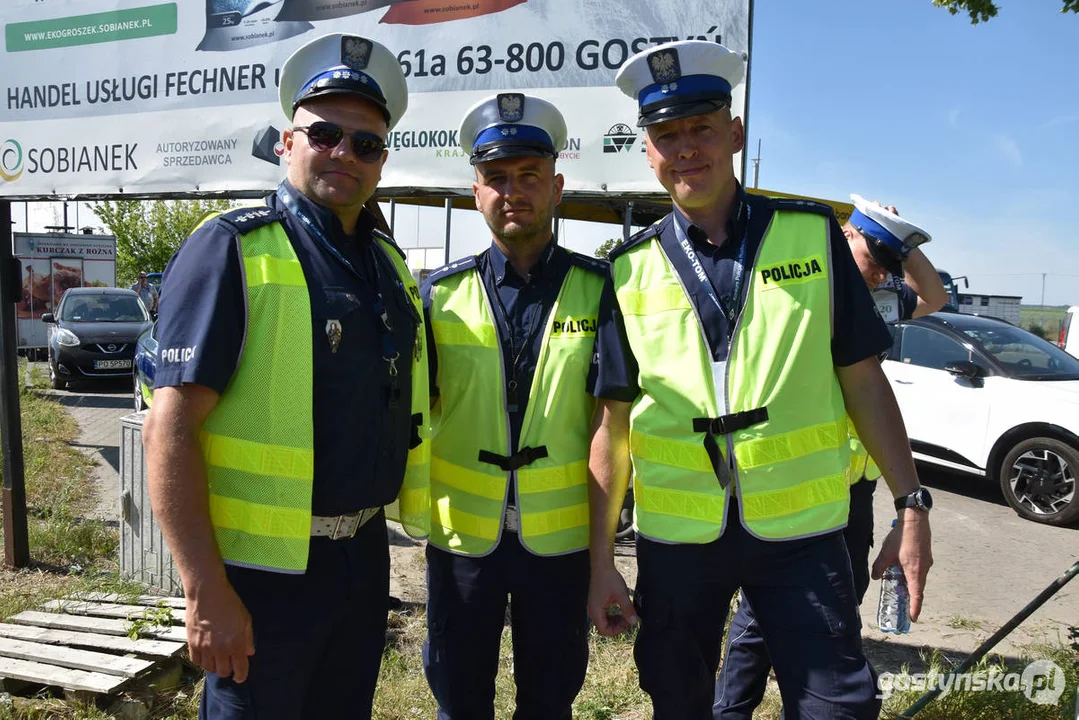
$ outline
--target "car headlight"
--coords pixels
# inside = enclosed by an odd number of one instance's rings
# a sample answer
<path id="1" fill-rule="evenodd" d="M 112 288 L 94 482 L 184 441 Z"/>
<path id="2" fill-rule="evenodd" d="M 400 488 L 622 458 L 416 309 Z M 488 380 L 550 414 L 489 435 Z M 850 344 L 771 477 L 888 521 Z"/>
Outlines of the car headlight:
<path id="1" fill-rule="evenodd" d="M 78 346 L 80 343 L 78 336 L 71 331 L 63 328 L 58 328 L 56 331 L 58 344 L 65 346 Z"/>

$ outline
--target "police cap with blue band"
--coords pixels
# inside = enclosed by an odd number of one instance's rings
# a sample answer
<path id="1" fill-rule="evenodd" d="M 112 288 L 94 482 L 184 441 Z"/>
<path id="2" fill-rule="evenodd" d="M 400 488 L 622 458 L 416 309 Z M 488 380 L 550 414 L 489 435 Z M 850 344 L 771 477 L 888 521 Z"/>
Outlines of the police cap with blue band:
<path id="1" fill-rule="evenodd" d="M 930 236 L 925 230 L 894 213 L 877 203 L 871 203 L 858 194 L 851 194 L 851 199 L 855 207 L 848 221 L 865 239 L 867 248 L 875 261 L 889 272 L 900 277 L 904 274 L 902 265 L 912 249 L 931 240 Z"/>
<path id="2" fill-rule="evenodd" d="M 482 100 L 471 107 L 462 120 L 458 136 L 462 149 L 469 154 L 471 165 L 507 157 L 542 157 L 557 159 L 559 152 L 566 147 L 567 129 L 563 116 L 553 104 L 541 98 L 521 93 L 501 93 Z"/>
<path id="3" fill-rule="evenodd" d="M 291 120 L 297 107 L 310 99 L 337 94 L 347 94 L 361 97 L 379 108 L 391 130 L 406 111 L 408 102 L 406 81 L 399 64 L 392 52 L 378 42 L 360 36 L 335 33 L 317 38 L 298 48 L 285 62 L 281 70 L 279 92 L 280 103 L 285 116 Z"/>
<path id="4" fill-rule="evenodd" d="M 643 127 L 669 120 L 709 113 L 730 105 L 732 88 L 736 87 L 744 78 L 744 64 L 740 55 L 717 43 L 699 40 L 689 40 L 665 43 L 642 51 L 629 58 L 618 71 L 615 81 L 620 90 L 637 101 L 639 109 L 638 126 Z"/>

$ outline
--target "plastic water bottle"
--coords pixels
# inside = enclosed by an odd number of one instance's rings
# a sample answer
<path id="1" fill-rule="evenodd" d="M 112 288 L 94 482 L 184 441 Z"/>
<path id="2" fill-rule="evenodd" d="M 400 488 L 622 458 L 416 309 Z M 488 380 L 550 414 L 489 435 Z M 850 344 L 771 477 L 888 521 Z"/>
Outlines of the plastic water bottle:
<path id="1" fill-rule="evenodd" d="M 884 571 L 881 582 L 881 588 L 877 616 L 878 628 L 883 632 L 902 634 L 909 632 L 910 628 L 909 603 L 909 593 L 904 572 L 900 566 L 896 564 L 889 567 Z M 896 520 L 891 525 L 895 526 Z"/>

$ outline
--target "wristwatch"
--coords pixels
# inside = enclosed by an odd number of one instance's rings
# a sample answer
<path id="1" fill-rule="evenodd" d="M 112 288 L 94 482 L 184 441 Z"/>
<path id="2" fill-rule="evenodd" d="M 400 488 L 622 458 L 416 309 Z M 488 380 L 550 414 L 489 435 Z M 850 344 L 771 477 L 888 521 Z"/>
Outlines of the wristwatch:
<path id="1" fill-rule="evenodd" d="M 925 511 L 929 511 L 933 505 L 933 500 L 928 488 L 921 487 L 916 490 L 895 500 L 894 505 L 897 510 L 912 508 Z"/>

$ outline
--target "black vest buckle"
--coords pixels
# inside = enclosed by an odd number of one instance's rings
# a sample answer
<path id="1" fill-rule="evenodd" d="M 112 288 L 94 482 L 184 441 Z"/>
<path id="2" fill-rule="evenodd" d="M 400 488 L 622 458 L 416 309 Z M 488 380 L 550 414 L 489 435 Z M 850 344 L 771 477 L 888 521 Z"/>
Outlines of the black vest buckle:
<path id="1" fill-rule="evenodd" d="M 499 455 L 485 450 L 479 451 L 478 458 L 480 462 L 494 465 L 507 472 L 514 471 L 531 464 L 537 460 L 548 457 L 548 452 L 546 446 L 526 447 L 510 456 Z"/>

